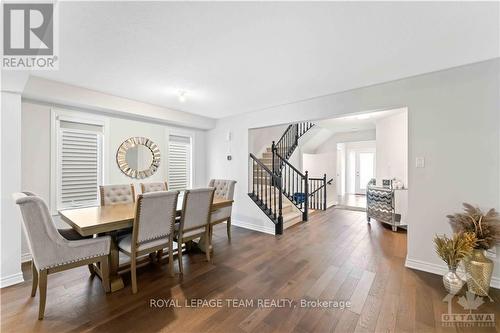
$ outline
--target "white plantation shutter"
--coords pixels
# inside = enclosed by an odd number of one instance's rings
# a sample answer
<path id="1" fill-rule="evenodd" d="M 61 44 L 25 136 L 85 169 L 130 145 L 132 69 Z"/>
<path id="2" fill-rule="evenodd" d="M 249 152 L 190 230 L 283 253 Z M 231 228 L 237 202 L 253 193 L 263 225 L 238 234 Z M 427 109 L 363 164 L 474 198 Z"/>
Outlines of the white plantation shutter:
<path id="1" fill-rule="evenodd" d="M 168 184 L 169 190 L 183 190 L 189 188 L 191 183 L 191 139 L 188 137 L 169 135 L 168 160 Z"/>
<path id="2" fill-rule="evenodd" d="M 102 180 L 102 133 L 97 131 L 93 131 L 69 128 L 60 128 L 59 133 L 59 147 L 58 166 L 59 170 L 58 183 L 58 209 L 78 206 L 89 206 L 98 204 L 98 186 Z"/>

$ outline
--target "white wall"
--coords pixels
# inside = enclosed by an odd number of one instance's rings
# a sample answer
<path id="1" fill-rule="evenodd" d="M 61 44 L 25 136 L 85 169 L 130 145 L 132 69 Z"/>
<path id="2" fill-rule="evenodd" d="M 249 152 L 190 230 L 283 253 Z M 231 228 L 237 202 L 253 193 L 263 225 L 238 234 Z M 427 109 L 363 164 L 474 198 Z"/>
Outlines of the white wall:
<path id="1" fill-rule="evenodd" d="M 486 208 L 490 207 L 499 208 L 500 201 L 499 156 L 500 148 L 499 127 L 499 58 L 483 62 L 330 95 L 264 110 L 218 120 L 215 127 L 208 135 L 208 165 L 210 177 L 223 177 L 237 180 L 234 210 L 234 223 L 258 229 L 268 229 L 273 225 L 246 195 L 248 162 L 248 129 L 290 122 L 330 118 L 348 113 L 408 107 L 409 143 L 409 221 L 407 265 L 428 271 L 443 272 L 446 268 L 434 253 L 432 238 L 437 233 L 451 233 L 445 214 L 461 211 L 461 203 L 465 201 L 477 204 Z M 226 161 L 223 151 L 219 149 L 228 129 L 234 133 L 232 145 L 243 148 L 234 152 L 232 161 Z M 417 156 L 426 157 L 426 168 L 416 169 L 413 164 Z M 500 263 L 497 258 L 494 275 L 496 283 L 500 286 Z"/>
<path id="2" fill-rule="evenodd" d="M 408 112 L 404 111 L 376 120 L 376 150 L 377 154 L 376 165 L 376 174 L 377 184 L 382 184 L 382 179 L 391 179 L 395 178 L 402 181 L 405 187 L 408 185 Z"/>
<path id="3" fill-rule="evenodd" d="M 205 153 L 206 149 L 205 131 L 156 124 L 151 122 L 134 120 L 112 116 L 106 116 L 108 127 L 108 137 L 103 142 L 108 145 L 104 147 L 105 157 L 108 168 L 105 172 L 104 182 L 108 184 L 116 184 L 131 183 L 135 184 L 136 193 L 140 193 L 140 183 L 151 181 L 165 181 L 167 177 L 167 154 L 168 136 L 170 132 L 189 134 L 193 136 L 193 187 L 207 186 L 206 168 L 205 163 L 206 157 Z M 22 104 L 21 143 L 22 161 L 21 165 L 22 175 L 21 188 L 38 194 L 49 204 L 51 193 L 51 135 L 50 131 L 51 115 L 51 110 L 54 106 L 50 104 L 28 100 L 24 100 Z M 142 136 L 150 138 L 159 146 L 161 157 L 160 167 L 155 174 L 148 178 L 143 180 L 132 179 L 123 174 L 118 167 L 116 161 L 116 151 L 123 141 L 134 136 Z M 22 239 L 22 254 L 23 260 L 30 260 L 29 248 L 23 234 Z M 59 105 L 56 109 L 62 109 L 70 113 L 81 114 L 83 110 L 74 110 L 70 108 L 63 108 Z M 58 227 L 69 227 L 63 222 L 59 220 L 57 214 L 54 218 Z M 96 116 L 89 112 L 88 117 Z"/>
<path id="4" fill-rule="evenodd" d="M 288 126 L 288 124 L 283 125 L 267 127 L 250 129 L 249 132 L 249 147 L 248 145 L 249 152 L 253 153 L 255 156 L 260 158 L 262 153 L 267 149 L 265 148 L 271 147 L 273 141 L 277 142 L 281 137 L 285 131 Z"/>
<path id="5" fill-rule="evenodd" d="M 322 178 L 326 173 L 327 177 L 327 181 L 334 177 L 335 181 L 336 169 L 336 152 L 329 152 L 331 153 L 310 154 L 304 153 L 302 156 L 303 170 L 307 170 L 309 177 L 316 178 Z M 332 184 L 327 186 L 327 207 L 337 204 L 337 192 L 336 187 L 334 181 Z"/>
<path id="6" fill-rule="evenodd" d="M 20 212 L 12 197 L 12 193 L 21 191 L 21 95 L 18 93 L 6 92 L 2 91 L 1 96 L 0 126 L 1 138 L 1 171 L 0 175 L 1 191 L 1 199 L 0 248 L 1 254 L 0 277 L 0 287 L 5 287 L 23 281 L 23 276 L 21 270 L 21 233 Z"/>

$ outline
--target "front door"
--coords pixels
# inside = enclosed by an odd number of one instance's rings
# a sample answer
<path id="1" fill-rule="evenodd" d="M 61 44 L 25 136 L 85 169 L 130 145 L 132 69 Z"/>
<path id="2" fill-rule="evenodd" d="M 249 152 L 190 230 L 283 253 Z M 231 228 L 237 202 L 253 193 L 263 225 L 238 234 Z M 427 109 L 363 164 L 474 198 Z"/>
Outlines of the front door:
<path id="1" fill-rule="evenodd" d="M 370 180 L 375 177 L 375 151 L 355 151 L 355 194 L 366 194 L 367 185 Z"/>

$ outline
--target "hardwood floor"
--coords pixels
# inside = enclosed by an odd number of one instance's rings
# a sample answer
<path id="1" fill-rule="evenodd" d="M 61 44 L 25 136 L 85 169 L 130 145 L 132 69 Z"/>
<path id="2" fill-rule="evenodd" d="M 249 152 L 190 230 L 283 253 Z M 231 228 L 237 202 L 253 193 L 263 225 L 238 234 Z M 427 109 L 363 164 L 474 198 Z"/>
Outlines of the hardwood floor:
<path id="1" fill-rule="evenodd" d="M 411 270 L 404 267 L 406 251 L 406 232 L 395 233 L 375 221 L 368 225 L 362 212 L 330 209 L 325 212 L 313 215 L 309 222 L 296 225 L 277 237 L 234 227 L 232 244 L 228 243 L 224 225 L 215 228 L 214 239 L 215 256 L 212 264 L 207 263 L 203 253 L 194 251 L 184 256 L 184 279 L 169 277 L 167 263 L 144 266 L 138 270 L 139 293 L 131 294 L 129 274 L 124 274 L 126 288 L 111 294 L 104 294 L 99 280 L 90 278 L 86 267 L 55 274 L 49 277 L 46 312 L 44 321 L 37 321 L 38 294 L 34 299 L 30 297 L 31 284 L 29 266 L 25 267 L 26 283 L 1 289 L 1 332 L 8 332 L 171 332 L 429 332 L 498 332 L 500 311 L 500 290 L 491 290 L 492 302 L 486 300 L 476 313 L 495 313 L 495 327 L 444 327 L 440 317 L 448 312 L 448 304 L 442 300 L 446 296 L 440 276 Z M 303 308 L 299 306 L 302 300 L 349 300 L 353 306 L 345 309 Z M 185 300 L 222 300 L 222 307 L 185 308 Z M 256 307 L 258 299 L 291 300 L 293 306 L 277 307 Z M 229 299 L 247 299 L 255 302 L 253 307 L 228 307 L 225 301 Z M 149 303 L 170 299 L 177 300 L 180 307 L 151 307 Z M 453 313 L 468 313 L 457 302 L 456 296 L 452 305 Z"/>

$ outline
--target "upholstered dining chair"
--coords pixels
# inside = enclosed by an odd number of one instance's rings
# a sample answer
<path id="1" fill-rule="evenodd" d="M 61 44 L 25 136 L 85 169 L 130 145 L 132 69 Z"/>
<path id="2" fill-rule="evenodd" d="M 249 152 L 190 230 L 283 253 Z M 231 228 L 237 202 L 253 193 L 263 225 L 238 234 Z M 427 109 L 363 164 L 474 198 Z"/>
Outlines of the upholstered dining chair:
<path id="1" fill-rule="evenodd" d="M 137 200 L 132 233 L 119 240 L 118 245 L 119 250 L 127 255 L 131 258 L 131 270 L 132 292 L 137 293 L 136 259 L 140 256 L 153 253 L 168 247 L 169 259 L 169 271 L 171 276 L 173 276 L 173 235 L 178 195 L 179 191 L 163 191 L 140 194 Z"/>
<path id="2" fill-rule="evenodd" d="M 102 277 L 102 284 L 106 292 L 110 292 L 108 261 L 110 250 L 111 239 L 107 236 L 89 239 L 69 240 L 63 237 L 56 228 L 45 203 L 40 197 L 23 193 L 17 193 L 13 195 L 16 203 L 20 206 L 25 231 L 32 256 L 32 271 L 33 279 L 31 296 L 35 297 L 37 285 L 40 291 L 39 310 L 39 320 L 43 319 L 46 301 L 47 283 L 47 275 L 57 272 L 89 264 L 99 263 Z"/>
<path id="3" fill-rule="evenodd" d="M 100 196 L 100 200 L 101 206 L 105 206 L 122 204 L 126 204 L 135 203 L 136 199 L 134 185 L 132 184 L 122 184 L 120 185 L 100 185 L 99 188 Z M 124 236 L 132 232 L 132 228 L 125 228 L 116 232 L 116 237 L 119 239 Z M 90 265 L 88 269 L 92 272 Z"/>
<path id="4" fill-rule="evenodd" d="M 232 180 L 216 179 L 212 179 L 209 183 L 209 187 L 215 188 L 215 197 L 229 200 L 233 200 L 234 196 L 234 192 L 236 181 Z M 220 208 L 215 211 L 211 212 L 211 229 L 210 233 L 212 233 L 212 229 L 214 225 L 221 223 L 226 221 L 227 226 L 227 234 L 229 242 L 231 242 L 231 221 L 232 205 L 226 207 Z"/>
<path id="5" fill-rule="evenodd" d="M 133 184 L 125 184 L 121 185 L 99 185 L 100 195 L 100 200 L 101 206 L 132 203 L 135 202 L 135 192 Z"/>
<path id="6" fill-rule="evenodd" d="M 210 215 L 214 194 L 214 188 L 200 188 L 202 189 L 185 190 L 183 198 L 183 204 L 180 222 L 175 224 L 175 239 L 178 244 L 178 257 L 180 274 L 183 274 L 182 251 L 182 245 L 187 242 L 194 239 L 204 237 L 206 258 L 210 263 L 210 236 L 209 232 L 210 220 Z"/>
<path id="7" fill-rule="evenodd" d="M 154 192 L 161 191 L 168 191 L 168 186 L 167 182 L 151 182 L 149 183 L 141 183 L 141 192 L 144 193 Z"/>

